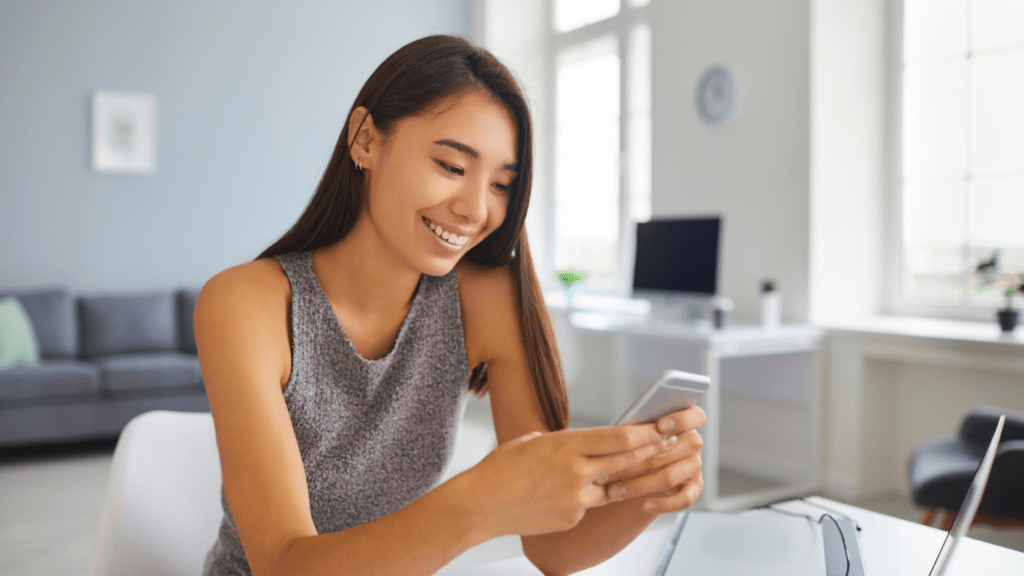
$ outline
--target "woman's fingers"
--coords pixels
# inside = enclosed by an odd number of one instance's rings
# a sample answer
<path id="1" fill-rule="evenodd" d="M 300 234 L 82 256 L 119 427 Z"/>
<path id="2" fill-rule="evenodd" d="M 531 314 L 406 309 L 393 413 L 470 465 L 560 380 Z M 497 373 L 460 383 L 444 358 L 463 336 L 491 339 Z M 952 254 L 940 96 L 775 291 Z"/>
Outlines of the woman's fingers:
<path id="1" fill-rule="evenodd" d="M 645 469 L 645 463 L 654 457 L 672 450 L 678 442 L 678 438 L 674 436 L 668 436 L 663 438 L 659 437 L 656 442 L 615 454 L 593 457 L 589 458 L 590 473 L 595 476 L 594 482 L 599 485 L 605 485 L 621 476 L 622 471 L 637 468 Z"/>
<path id="2" fill-rule="evenodd" d="M 703 444 L 703 439 L 697 431 L 690 430 L 677 436 L 674 445 L 665 450 L 655 454 L 645 460 L 627 468 L 598 479 L 596 483 L 605 485 L 643 475 L 662 468 L 670 463 L 687 458 L 699 453 Z"/>
<path id="3" fill-rule="evenodd" d="M 656 513 L 660 514 L 679 511 L 691 507 L 699 497 L 703 489 L 703 483 L 702 476 L 698 476 L 691 481 L 672 491 L 669 495 L 650 498 L 646 499 L 643 505 L 643 509 L 650 513 Z"/>
<path id="4" fill-rule="evenodd" d="M 597 480 L 597 484 L 607 484 L 637 476 L 661 467 L 699 451 L 703 443 L 701 436 L 694 430 L 703 426 L 707 419 L 705 412 L 699 406 L 694 406 L 667 415 L 658 420 L 655 430 L 662 436 L 662 441 L 674 436 L 680 439 L 673 450 L 662 450 L 638 460 L 632 465 L 605 475 Z M 644 428 L 644 426 L 619 426 L 607 430 L 635 428 Z"/>
<path id="5" fill-rule="evenodd" d="M 702 464 L 699 454 L 694 454 L 686 458 L 676 461 L 648 474 L 622 481 L 610 483 L 606 488 L 609 498 L 613 500 L 621 500 L 641 496 L 649 496 L 671 490 L 688 483 L 701 476 Z"/>
<path id="6" fill-rule="evenodd" d="M 658 420 L 657 425 L 658 432 L 664 435 L 672 433 L 677 434 L 684 431 L 702 427 L 706 422 L 707 418 L 705 412 L 698 406 L 692 406 L 692 407 L 666 415 Z"/>
<path id="7" fill-rule="evenodd" d="M 582 453 L 591 456 L 600 456 L 620 453 L 660 442 L 662 436 L 652 424 L 645 425 L 613 426 L 569 431 L 569 433 L 574 434 Z"/>

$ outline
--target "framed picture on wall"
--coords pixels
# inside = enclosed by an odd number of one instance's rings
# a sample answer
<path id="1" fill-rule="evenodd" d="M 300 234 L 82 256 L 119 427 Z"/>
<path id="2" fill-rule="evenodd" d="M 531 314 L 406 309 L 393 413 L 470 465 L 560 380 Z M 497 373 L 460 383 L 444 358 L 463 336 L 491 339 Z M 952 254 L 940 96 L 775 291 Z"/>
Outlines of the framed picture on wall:
<path id="1" fill-rule="evenodd" d="M 95 172 L 106 173 L 148 175 L 154 173 L 156 166 L 156 148 L 155 144 L 156 130 L 156 102 L 153 94 L 107 91 L 94 91 L 92 98 L 92 165 Z"/>

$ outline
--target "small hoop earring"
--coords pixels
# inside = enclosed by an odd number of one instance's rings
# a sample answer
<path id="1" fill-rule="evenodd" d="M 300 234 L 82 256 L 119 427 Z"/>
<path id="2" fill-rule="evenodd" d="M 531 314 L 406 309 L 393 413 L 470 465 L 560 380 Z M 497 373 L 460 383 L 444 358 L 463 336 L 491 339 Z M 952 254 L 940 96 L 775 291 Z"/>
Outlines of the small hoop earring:
<path id="1" fill-rule="evenodd" d="M 362 159 L 360 158 L 355 163 L 356 168 L 358 171 L 362 171 Z"/>

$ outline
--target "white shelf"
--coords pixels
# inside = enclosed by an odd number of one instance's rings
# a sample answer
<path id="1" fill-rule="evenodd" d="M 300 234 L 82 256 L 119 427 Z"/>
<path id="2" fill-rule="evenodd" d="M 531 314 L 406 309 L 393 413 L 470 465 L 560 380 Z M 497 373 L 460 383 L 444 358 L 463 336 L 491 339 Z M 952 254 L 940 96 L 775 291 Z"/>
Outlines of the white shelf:
<path id="1" fill-rule="evenodd" d="M 975 322 L 945 319 L 899 316 L 872 316 L 826 322 L 823 326 L 833 332 L 849 334 L 862 334 L 966 342 L 990 343 L 995 345 L 1016 347 L 1024 349 L 1024 329 L 1020 328 L 1011 334 L 1002 333 L 994 318 L 992 322 Z"/>

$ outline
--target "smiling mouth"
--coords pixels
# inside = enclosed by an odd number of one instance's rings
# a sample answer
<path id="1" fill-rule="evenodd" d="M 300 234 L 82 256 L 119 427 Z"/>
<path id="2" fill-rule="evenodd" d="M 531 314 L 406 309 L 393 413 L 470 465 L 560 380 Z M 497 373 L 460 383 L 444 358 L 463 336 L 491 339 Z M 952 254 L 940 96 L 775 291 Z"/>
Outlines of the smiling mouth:
<path id="1" fill-rule="evenodd" d="M 436 236 L 450 245 L 460 247 L 465 245 L 469 238 L 468 236 L 459 236 L 445 230 L 440 226 L 435 224 L 428 219 L 424 217 L 423 221 L 431 230 Z"/>

